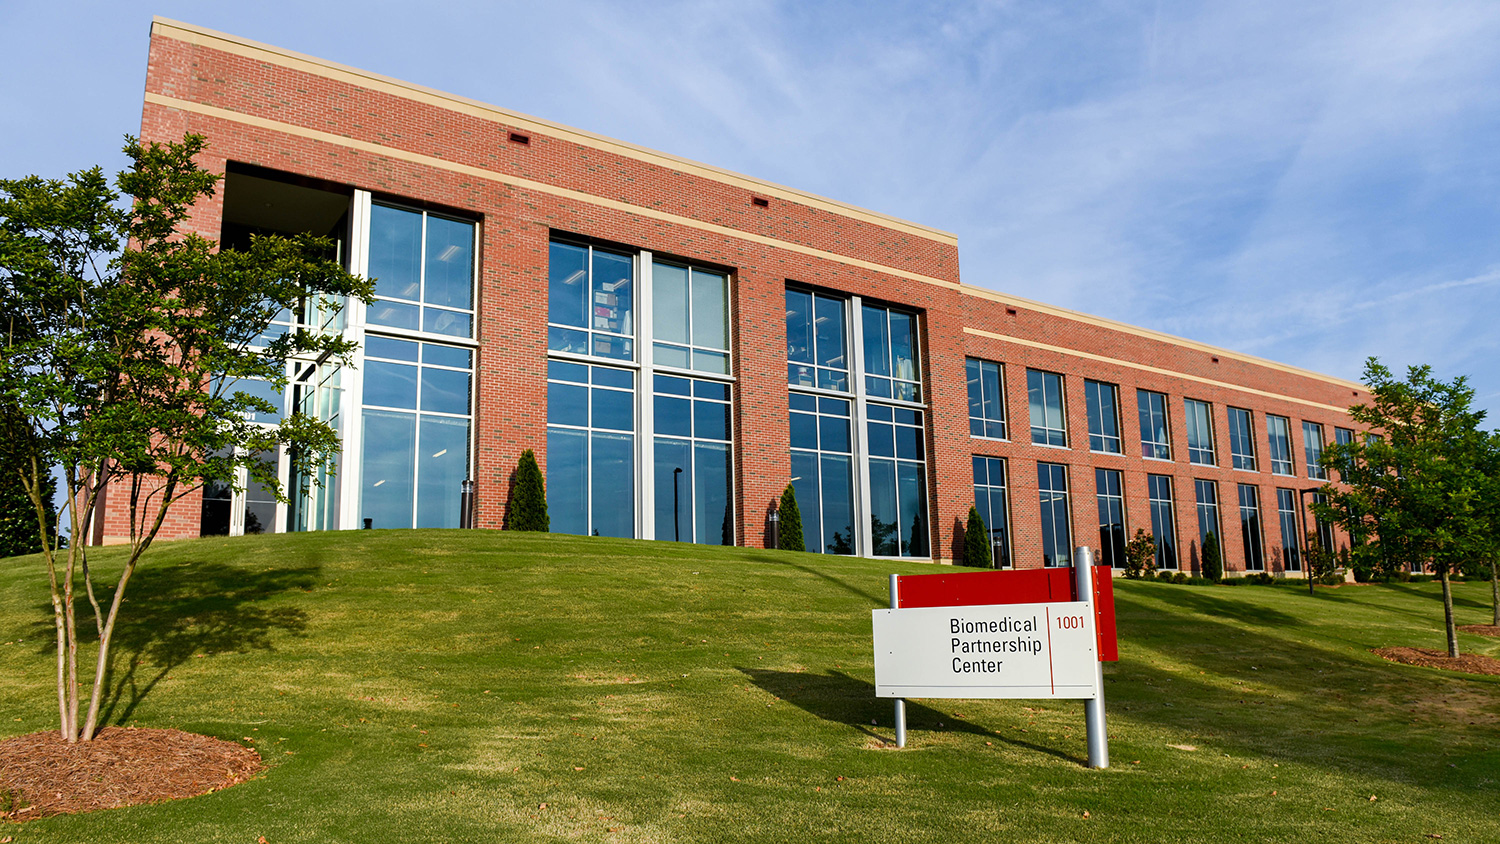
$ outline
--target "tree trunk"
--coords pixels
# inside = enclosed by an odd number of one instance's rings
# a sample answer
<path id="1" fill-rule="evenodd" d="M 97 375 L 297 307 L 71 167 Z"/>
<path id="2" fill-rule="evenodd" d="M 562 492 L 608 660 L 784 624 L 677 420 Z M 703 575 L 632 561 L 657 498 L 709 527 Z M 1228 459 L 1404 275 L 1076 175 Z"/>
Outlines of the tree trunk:
<path id="1" fill-rule="evenodd" d="M 1500 556 L 1492 555 L 1490 559 L 1493 613 L 1492 624 L 1496 626 L 1500 626 L 1500 576 L 1497 576 L 1497 560 L 1500 560 Z"/>
<path id="2" fill-rule="evenodd" d="M 1451 588 L 1448 569 L 1445 565 L 1441 571 L 1442 592 L 1445 616 L 1445 622 L 1447 645 L 1447 655 L 1451 658 L 1457 658 L 1459 654 L 1457 643 Z"/>

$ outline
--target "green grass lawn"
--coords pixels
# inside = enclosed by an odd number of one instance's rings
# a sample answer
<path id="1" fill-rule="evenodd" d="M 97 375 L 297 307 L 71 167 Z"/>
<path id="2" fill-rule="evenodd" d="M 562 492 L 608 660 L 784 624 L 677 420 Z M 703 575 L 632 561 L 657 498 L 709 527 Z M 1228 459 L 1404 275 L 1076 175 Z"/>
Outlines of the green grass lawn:
<path id="1" fill-rule="evenodd" d="M 869 610 L 887 605 L 886 574 L 934 572 L 923 565 L 750 550 L 492 532 L 380 531 L 196 540 L 158 545 L 136 578 L 118 636 L 109 722 L 189 730 L 254 743 L 271 768 L 257 780 L 194 800 L 0 826 L 16 842 L 211 842 L 534 841 L 1338 841 L 1500 841 L 1500 680 L 1390 664 L 1368 652 L 1383 645 L 1443 647 L 1437 584 L 1321 588 L 1314 598 L 1298 587 L 1204 587 L 1116 581 L 1122 661 L 1105 666 L 1112 769 L 1087 770 L 1081 702 L 912 701 L 910 746 L 891 750 L 892 704 L 874 697 Z M 45 573 L 34 558 L 0 561 L 0 738 L 57 725 Z M 1488 583 L 1454 586 L 1460 624 L 1489 621 Z M 1463 650 L 1500 655 L 1500 641 L 1460 635 Z"/>

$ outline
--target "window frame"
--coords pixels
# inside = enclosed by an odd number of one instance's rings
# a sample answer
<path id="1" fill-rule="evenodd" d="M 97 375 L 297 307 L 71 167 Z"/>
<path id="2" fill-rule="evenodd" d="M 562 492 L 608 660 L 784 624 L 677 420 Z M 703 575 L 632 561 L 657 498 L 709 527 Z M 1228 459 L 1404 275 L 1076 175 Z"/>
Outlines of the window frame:
<path id="1" fill-rule="evenodd" d="M 1169 399 L 1167 394 L 1137 387 L 1137 402 L 1143 459 L 1151 460 L 1172 461 L 1172 448 L 1169 418 Z M 1159 430 L 1163 439 L 1159 441 L 1155 439 L 1156 421 L 1160 422 Z M 1157 399 L 1161 401 L 1159 412 L 1155 405 Z"/>
<path id="2" fill-rule="evenodd" d="M 1065 379 L 1062 374 L 1046 370 L 1027 368 L 1028 399 L 1028 413 L 1031 425 L 1031 441 L 1033 445 L 1055 448 L 1068 448 L 1068 426 Z M 1056 395 L 1056 407 L 1049 405 L 1048 379 L 1055 379 Z M 1047 417 L 1055 409 L 1060 427 L 1051 427 Z M 1033 391 L 1040 393 L 1040 402 L 1032 402 Z M 1033 375 L 1037 376 L 1037 384 L 1033 387 Z M 1037 418 L 1039 408 L 1041 413 L 1040 426 Z"/>
<path id="3" fill-rule="evenodd" d="M 1091 452 L 1105 454 L 1123 454 L 1123 445 L 1120 426 L 1119 395 L 1118 385 L 1091 379 L 1085 379 L 1085 395 L 1089 434 L 1089 447 Z M 1109 418 L 1106 418 L 1103 399 L 1107 391 L 1109 398 Z M 1114 433 L 1109 433 L 1107 427 L 1112 427 Z M 1096 431 L 1096 420 L 1100 429 Z"/>
<path id="4" fill-rule="evenodd" d="M 1212 416 L 1212 404 L 1201 400 L 1184 398 L 1184 413 L 1188 458 L 1190 464 L 1204 466 L 1216 466 L 1215 434 Z"/>

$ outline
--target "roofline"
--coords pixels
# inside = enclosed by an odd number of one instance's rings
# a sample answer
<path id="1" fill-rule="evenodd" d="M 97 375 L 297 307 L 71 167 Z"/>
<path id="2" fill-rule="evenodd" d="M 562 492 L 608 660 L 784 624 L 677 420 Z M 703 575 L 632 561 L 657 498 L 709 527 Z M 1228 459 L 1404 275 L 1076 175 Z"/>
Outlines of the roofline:
<path id="1" fill-rule="evenodd" d="M 290 67 L 477 116 L 637 160 L 726 183 L 735 184 L 769 196 L 861 220 L 956 247 L 958 238 L 955 234 L 771 182 L 503 108 L 479 101 L 172 19 L 153 16 L 151 35 L 161 32 L 164 36 Z"/>

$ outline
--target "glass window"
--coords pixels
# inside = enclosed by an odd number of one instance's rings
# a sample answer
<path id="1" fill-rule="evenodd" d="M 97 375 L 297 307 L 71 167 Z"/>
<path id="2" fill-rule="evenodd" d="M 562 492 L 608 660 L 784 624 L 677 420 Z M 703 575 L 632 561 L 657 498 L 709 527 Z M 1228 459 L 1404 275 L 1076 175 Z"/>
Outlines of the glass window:
<path id="1" fill-rule="evenodd" d="M 368 272 L 375 280 L 376 301 L 367 307 L 367 322 L 372 325 L 472 338 L 476 224 L 387 205 L 373 204 L 371 210 Z"/>
<path id="2" fill-rule="evenodd" d="M 1278 517 L 1281 537 L 1281 549 L 1284 571 L 1300 571 L 1300 542 L 1297 516 L 1296 497 L 1292 490 L 1277 488 Z"/>
<path id="3" fill-rule="evenodd" d="M 1004 368 L 1002 364 L 970 358 L 965 360 L 971 436 L 1003 439 L 1007 438 L 1004 393 Z"/>
<path id="4" fill-rule="evenodd" d="M 1028 370 L 1027 374 L 1032 443 L 1054 446 L 1066 446 L 1066 428 L 1061 375 L 1037 370 Z"/>
<path id="5" fill-rule="evenodd" d="M 847 400 L 794 393 L 790 395 L 792 480 L 802 517 L 806 550 L 814 553 L 855 554 L 852 445 L 851 441 L 852 403 Z"/>
<path id="6" fill-rule="evenodd" d="M 1223 559 L 1222 536 L 1219 524 L 1217 492 L 1216 484 L 1211 480 L 1194 480 L 1197 513 L 1199 526 L 1199 538 L 1198 545 L 1200 557 L 1205 552 L 1211 541 L 1217 546 L 1220 553 L 1221 567 Z"/>
<path id="7" fill-rule="evenodd" d="M 1189 462 L 1194 464 L 1207 465 L 1216 465 L 1210 404 L 1188 398 L 1184 403 L 1185 407 Z"/>
<path id="8" fill-rule="evenodd" d="M 918 362 L 917 335 L 917 319 L 915 315 L 878 306 L 862 305 L 862 326 L 866 391 L 870 396 L 913 402 L 921 401 L 921 388 Z"/>
<path id="9" fill-rule="evenodd" d="M 1143 457 L 1155 459 L 1170 460 L 1171 454 L 1167 410 L 1167 398 L 1164 394 L 1143 390 L 1137 390 L 1140 428 Z"/>
<path id="10" fill-rule="evenodd" d="M 868 408 L 868 430 L 871 502 L 872 555 L 925 557 L 929 555 L 928 541 L 923 422 L 922 412 L 909 409 L 872 404 Z"/>
<path id="11" fill-rule="evenodd" d="M 1038 484 L 1043 545 L 1043 564 L 1049 568 L 1071 565 L 1071 538 L 1068 495 L 1067 470 L 1066 465 L 1038 462 Z"/>
<path id="12" fill-rule="evenodd" d="M 469 477 L 471 415 L 472 351 L 462 348 L 369 335 L 366 339 L 363 378 L 363 424 L 360 516 L 376 528 L 458 528 L 462 482 Z"/>
<path id="13" fill-rule="evenodd" d="M 655 261 L 652 268 L 652 300 L 654 344 L 653 356 L 657 365 L 720 374 L 729 374 L 729 352 L 728 277 L 724 274 L 696 268 Z"/>
<path id="14" fill-rule="evenodd" d="M 548 364 L 548 421 L 547 486 L 549 516 L 553 533 L 624 537 L 635 537 L 635 374 L 628 370 L 553 360 Z"/>
<path id="15" fill-rule="evenodd" d="M 1176 549 L 1175 518 L 1173 499 L 1172 480 L 1169 475 L 1147 475 L 1148 485 L 1148 498 L 1152 521 L 1152 531 L 1156 546 L 1156 565 L 1159 570 L 1174 570 L 1178 568 Z"/>
<path id="16" fill-rule="evenodd" d="M 1303 431 L 1307 477 L 1312 479 L 1327 480 L 1327 473 L 1321 462 L 1324 441 L 1323 436 L 1323 426 L 1318 423 L 1303 421 Z"/>
<path id="17" fill-rule="evenodd" d="M 1100 529 L 1100 558 L 1096 563 L 1123 569 L 1125 563 L 1126 528 L 1124 504 L 1120 471 L 1096 469 L 1096 492 Z"/>
<path id="18" fill-rule="evenodd" d="M 1339 445 L 1348 445 L 1353 443 L 1355 438 L 1353 430 L 1341 427 L 1335 427 L 1335 443 Z"/>
<path id="19" fill-rule="evenodd" d="M 974 456 L 973 463 L 975 506 L 986 526 L 990 540 L 993 566 L 997 568 L 1010 568 L 1011 564 L 1008 528 L 1008 497 L 1006 489 L 1006 463 L 1004 459 Z"/>
<path id="20" fill-rule="evenodd" d="M 1242 483 L 1238 485 L 1239 508 L 1242 532 L 1242 543 L 1244 547 L 1246 570 L 1252 572 L 1261 572 L 1265 570 L 1260 521 L 1260 512 L 1257 486 Z"/>
<path id="21" fill-rule="evenodd" d="M 1314 530 L 1321 549 L 1331 552 L 1335 549 L 1333 529 L 1332 523 L 1324 519 L 1317 518 L 1315 514 L 1312 518 L 1314 523 Z M 1326 504 L 1327 500 L 1325 495 L 1319 491 L 1312 495 L 1313 504 Z"/>
<path id="22" fill-rule="evenodd" d="M 1121 454 L 1121 443 L 1118 412 L 1117 389 L 1115 385 L 1091 380 L 1085 380 L 1085 391 L 1089 426 L 1090 446 L 1091 451 Z"/>
<path id="23" fill-rule="evenodd" d="M 554 240 L 549 247 L 549 350 L 621 360 L 634 360 L 634 256 Z"/>
<path id="24" fill-rule="evenodd" d="M 846 306 L 843 300 L 789 287 L 786 292 L 786 316 L 788 375 L 790 385 L 848 392 L 849 388 L 849 370 L 847 344 Z"/>
<path id="25" fill-rule="evenodd" d="M 716 382 L 657 375 L 654 379 L 654 407 L 655 539 L 719 545 L 734 545 L 734 531 L 730 429 L 730 395 L 726 385 Z"/>
<path id="26" fill-rule="evenodd" d="M 1292 458 L 1289 421 L 1286 417 L 1271 415 L 1266 416 L 1268 435 L 1269 452 L 1272 474 L 1291 475 L 1295 474 Z"/>
<path id="27" fill-rule="evenodd" d="M 1228 429 L 1231 448 L 1232 468 L 1253 471 L 1257 469 L 1257 465 L 1253 434 L 1252 412 L 1245 409 L 1230 407 L 1228 411 Z"/>

